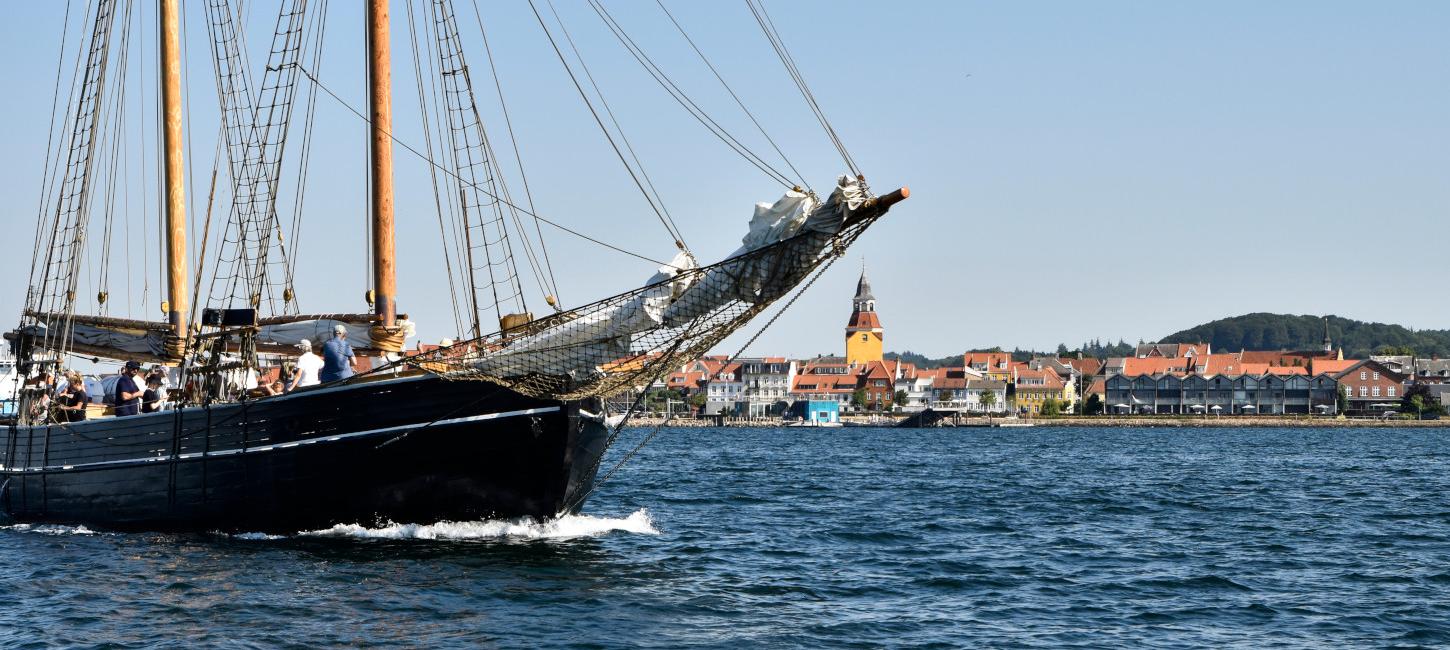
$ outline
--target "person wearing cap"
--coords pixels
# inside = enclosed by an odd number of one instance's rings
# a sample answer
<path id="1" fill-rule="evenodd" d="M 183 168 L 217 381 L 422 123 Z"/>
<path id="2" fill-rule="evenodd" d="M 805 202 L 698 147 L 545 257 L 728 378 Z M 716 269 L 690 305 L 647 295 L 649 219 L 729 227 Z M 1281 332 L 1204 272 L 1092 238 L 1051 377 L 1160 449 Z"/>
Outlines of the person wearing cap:
<path id="1" fill-rule="evenodd" d="M 319 377 L 322 382 L 330 382 L 348 378 L 354 375 L 352 364 L 354 357 L 354 351 L 346 340 L 346 329 L 341 323 L 334 327 L 333 337 L 323 345 L 323 360 L 324 364 Z"/>
<path id="2" fill-rule="evenodd" d="M 126 362 L 119 379 L 115 385 L 115 399 L 114 414 L 119 417 L 137 415 L 140 411 L 140 405 L 143 392 L 136 383 L 134 378 L 141 368 L 140 364 L 134 360 Z"/>
<path id="3" fill-rule="evenodd" d="M 296 361 L 296 372 L 292 390 L 304 387 L 317 385 L 321 383 L 320 374 L 324 367 L 324 360 L 313 352 L 310 340 L 304 339 L 299 342 L 298 347 L 303 351 Z"/>
<path id="4" fill-rule="evenodd" d="M 142 396 L 141 413 L 154 413 L 162 410 L 165 405 L 165 391 L 162 385 L 162 376 L 152 371 L 145 379 L 146 388 Z"/>

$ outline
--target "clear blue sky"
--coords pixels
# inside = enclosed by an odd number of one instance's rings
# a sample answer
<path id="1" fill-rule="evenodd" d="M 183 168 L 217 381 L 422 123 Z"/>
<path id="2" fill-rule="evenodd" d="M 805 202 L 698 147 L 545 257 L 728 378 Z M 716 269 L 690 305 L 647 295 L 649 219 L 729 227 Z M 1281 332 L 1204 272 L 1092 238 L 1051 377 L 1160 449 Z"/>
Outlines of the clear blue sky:
<path id="1" fill-rule="evenodd" d="M 1213 318 L 1255 311 L 1326 313 L 1424 328 L 1450 328 L 1450 305 L 1442 288 L 1450 267 L 1450 4 L 1442 2 L 1108 2 L 888 3 L 775 1 L 767 4 L 826 111 L 878 191 L 909 183 L 914 196 L 871 230 L 751 351 L 795 356 L 838 351 L 861 256 L 867 259 L 889 348 L 941 355 L 981 346 L 1045 348 L 1092 338 L 1151 339 Z M 540 213 L 660 259 L 672 248 L 569 85 L 525 3 L 482 3 Z M 557 5 L 693 249 L 712 261 L 737 246 L 753 202 L 774 200 L 780 189 L 713 139 L 651 82 L 581 2 Z M 323 97 L 301 246 L 299 292 L 305 312 L 364 310 L 364 126 L 341 106 Z M 742 3 L 675 3 L 668 5 L 814 185 L 826 188 L 843 166 L 803 105 Z M 32 234 L 63 3 L 28 3 L 12 7 L 0 28 L 0 54 L 9 61 L 0 170 L 4 225 L 22 242 Z M 413 313 L 428 341 L 452 334 L 426 167 L 416 157 L 397 151 L 401 310 Z M 607 4 L 651 56 L 715 116 L 762 154 L 769 150 L 650 2 Z M 577 304 L 637 285 L 652 267 L 553 232 L 549 238 L 566 304 Z M 188 7 L 194 166 L 193 216 L 199 220 L 214 139 L 216 96 L 199 4 Z M 349 101 L 362 105 L 361 15 L 352 2 L 333 2 L 322 78 Z M 421 142 L 402 1 L 394 1 L 396 133 L 406 141 Z M 29 258 L 27 246 L 12 246 L 0 266 L 10 284 L 0 295 L 0 314 L 18 314 Z M 138 316 L 143 277 L 152 289 L 145 315 L 155 317 L 156 265 L 133 260 L 129 289 L 112 279 L 113 302 L 126 291 Z M 260 37 L 275 18 L 269 2 L 252 2 L 251 30 Z M 471 4 L 460 1 L 465 40 L 478 39 Z M 145 30 L 153 30 L 151 2 L 141 2 Z M 485 120 L 497 124 L 496 107 L 486 101 Z M 481 52 L 469 51 L 480 84 Z M 133 197 L 132 220 L 141 220 L 139 197 Z"/>

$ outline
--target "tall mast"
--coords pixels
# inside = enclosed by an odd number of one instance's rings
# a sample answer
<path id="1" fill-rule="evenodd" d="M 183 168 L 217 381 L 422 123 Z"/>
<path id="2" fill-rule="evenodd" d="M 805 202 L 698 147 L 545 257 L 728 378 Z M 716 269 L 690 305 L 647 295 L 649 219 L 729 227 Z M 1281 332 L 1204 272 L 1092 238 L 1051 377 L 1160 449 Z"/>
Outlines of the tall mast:
<path id="1" fill-rule="evenodd" d="M 160 30 L 160 68 L 163 122 L 164 168 L 168 303 L 165 311 L 175 334 L 180 337 L 186 336 L 188 304 L 187 282 L 186 225 L 184 181 L 179 28 L 179 0 L 159 0 Z"/>
<path id="2" fill-rule="evenodd" d="M 368 34 L 372 136 L 371 143 L 371 170 L 372 178 L 371 215 L 373 220 L 372 247 L 374 266 L 375 314 L 382 327 L 393 327 L 395 318 L 395 275 L 390 91 L 390 60 L 388 0 L 369 0 L 368 21 Z"/>

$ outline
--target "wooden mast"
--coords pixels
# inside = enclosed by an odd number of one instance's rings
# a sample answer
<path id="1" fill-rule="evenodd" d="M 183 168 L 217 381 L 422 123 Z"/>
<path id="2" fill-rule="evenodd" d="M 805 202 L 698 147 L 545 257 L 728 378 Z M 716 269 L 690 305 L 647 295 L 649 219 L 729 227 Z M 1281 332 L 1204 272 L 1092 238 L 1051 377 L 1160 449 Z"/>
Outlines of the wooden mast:
<path id="1" fill-rule="evenodd" d="M 181 97 L 179 19 L 179 0 L 159 0 L 160 34 L 160 78 L 163 121 L 164 171 L 168 303 L 164 308 L 173 332 L 179 337 L 187 336 L 187 317 L 188 307 L 187 282 L 186 225 L 183 157 L 183 123 Z"/>
<path id="2" fill-rule="evenodd" d="M 379 325 L 386 328 L 394 327 L 396 313 L 391 128 L 389 21 L 388 0 L 369 0 L 367 25 L 368 35 L 371 116 L 372 129 L 371 150 L 372 195 L 371 200 L 374 299 L 375 314 Z"/>

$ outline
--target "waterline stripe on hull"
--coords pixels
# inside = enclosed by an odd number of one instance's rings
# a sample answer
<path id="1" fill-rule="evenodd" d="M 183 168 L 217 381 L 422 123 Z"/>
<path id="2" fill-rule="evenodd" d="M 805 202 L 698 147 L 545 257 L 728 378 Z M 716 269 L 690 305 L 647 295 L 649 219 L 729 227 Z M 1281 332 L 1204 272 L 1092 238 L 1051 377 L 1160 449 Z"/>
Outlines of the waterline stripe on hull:
<path id="1" fill-rule="evenodd" d="M 557 412 L 561 407 L 553 406 L 496 413 L 484 414 L 381 428 L 292 442 L 243 448 L 191 453 L 177 455 L 175 459 L 180 460 L 257 453 L 289 448 L 320 442 L 332 442 L 352 438 L 420 429 L 431 426 L 440 426 L 521 416 Z M 154 457 L 125 459 L 66 465 L 19 468 L 6 468 L 0 465 L 0 470 L 19 472 L 32 472 L 81 469 L 94 467 L 152 463 L 171 460 L 171 455 Z"/>

